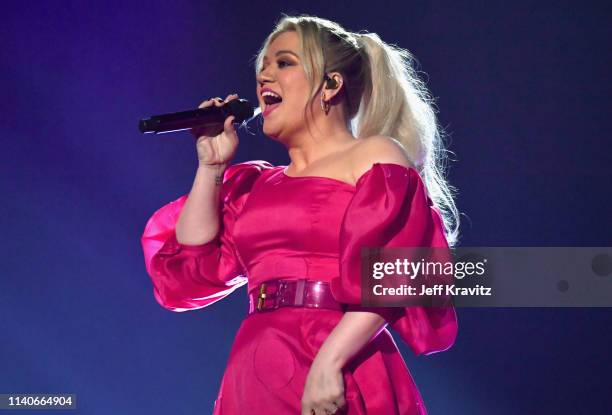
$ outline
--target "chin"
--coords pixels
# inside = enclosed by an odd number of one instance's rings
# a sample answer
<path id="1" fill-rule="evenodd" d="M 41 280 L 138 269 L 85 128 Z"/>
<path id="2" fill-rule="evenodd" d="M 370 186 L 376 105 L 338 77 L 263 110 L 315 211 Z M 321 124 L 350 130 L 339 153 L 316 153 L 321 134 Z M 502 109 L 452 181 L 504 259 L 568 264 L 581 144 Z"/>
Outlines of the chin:
<path id="1" fill-rule="evenodd" d="M 279 132 L 275 129 L 267 124 L 265 120 L 264 119 L 263 129 L 263 133 L 267 136 L 274 139 L 277 139 L 279 135 Z"/>
<path id="2" fill-rule="evenodd" d="M 277 117 L 272 117 L 275 119 L 266 119 L 264 118 L 262 127 L 263 133 L 272 138 L 276 139 L 278 141 L 282 141 L 282 137 L 286 135 L 287 131 L 287 127 L 286 122 L 278 122 L 282 120 Z"/>

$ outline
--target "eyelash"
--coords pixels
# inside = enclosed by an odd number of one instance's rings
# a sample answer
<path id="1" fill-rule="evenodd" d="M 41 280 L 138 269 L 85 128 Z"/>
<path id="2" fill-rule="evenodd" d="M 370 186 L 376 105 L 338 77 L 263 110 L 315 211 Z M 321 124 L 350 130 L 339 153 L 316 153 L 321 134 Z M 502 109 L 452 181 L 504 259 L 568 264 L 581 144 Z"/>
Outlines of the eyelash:
<path id="1" fill-rule="evenodd" d="M 278 61 L 277 64 L 280 67 L 278 68 L 283 68 L 279 65 L 284 64 L 286 64 L 287 65 L 282 67 L 290 66 L 293 64 L 289 61 L 283 60 L 282 59 Z M 265 66 L 262 66 L 260 70 L 261 73 L 265 68 Z"/>

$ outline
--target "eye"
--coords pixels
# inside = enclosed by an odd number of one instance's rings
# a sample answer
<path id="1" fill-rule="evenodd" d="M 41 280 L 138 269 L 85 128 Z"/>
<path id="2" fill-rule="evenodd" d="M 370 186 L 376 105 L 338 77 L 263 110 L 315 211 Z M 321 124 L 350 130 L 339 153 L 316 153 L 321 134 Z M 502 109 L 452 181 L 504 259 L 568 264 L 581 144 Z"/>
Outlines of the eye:
<path id="1" fill-rule="evenodd" d="M 277 65 L 279 68 L 283 68 L 287 66 L 292 66 L 293 64 L 292 62 L 285 60 L 282 59 L 277 61 Z M 261 72 L 265 69 L 267 65 L 263 65 L 263 63 L 261 67 L 260 66 L 259 72 Z"/>

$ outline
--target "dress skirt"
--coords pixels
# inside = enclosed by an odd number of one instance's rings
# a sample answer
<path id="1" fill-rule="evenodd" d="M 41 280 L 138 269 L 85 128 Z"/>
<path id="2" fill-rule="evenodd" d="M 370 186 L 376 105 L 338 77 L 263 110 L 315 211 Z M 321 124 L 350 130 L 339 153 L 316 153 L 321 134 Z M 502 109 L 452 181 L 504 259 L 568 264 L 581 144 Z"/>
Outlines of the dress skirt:
<path id="1" fill-rule="evenodd" d="M 277 309 L 248 315 L 241 324 L 231 350 L 214 409 L 213 415 L 226 415 L 301 414 L 301 399 L 309 369 L 322 344 L 343 316 L 341 311 L 295 307 L 282 307 Z M 346 407 L 342 414 L 355 415 L 406 415 L 427 414 L 420 394 L 389 331 L 385 328 L 343 368 Z"/>

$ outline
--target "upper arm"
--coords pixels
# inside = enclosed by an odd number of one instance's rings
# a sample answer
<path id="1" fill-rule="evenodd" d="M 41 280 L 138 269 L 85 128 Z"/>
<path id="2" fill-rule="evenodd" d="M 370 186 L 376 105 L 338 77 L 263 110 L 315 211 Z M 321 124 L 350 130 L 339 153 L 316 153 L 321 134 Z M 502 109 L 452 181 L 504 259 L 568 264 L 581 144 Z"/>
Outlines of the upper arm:
<path id="1" fill-rule="evenodd" d="M 409 157 L 407 152 L 401 143 L 395 139 L 387 136 L 378 135 L 362 139 L 361 143 L 355 147 L 352 162 L 354 175 L 356 180 L 366 172 L 376 163 L 391 163 L 413 168 L 414 166 Z"/>

